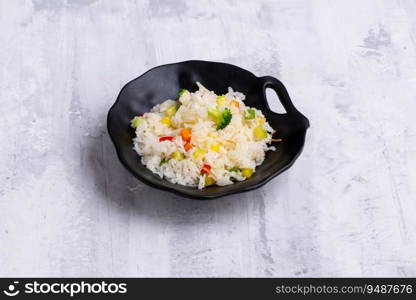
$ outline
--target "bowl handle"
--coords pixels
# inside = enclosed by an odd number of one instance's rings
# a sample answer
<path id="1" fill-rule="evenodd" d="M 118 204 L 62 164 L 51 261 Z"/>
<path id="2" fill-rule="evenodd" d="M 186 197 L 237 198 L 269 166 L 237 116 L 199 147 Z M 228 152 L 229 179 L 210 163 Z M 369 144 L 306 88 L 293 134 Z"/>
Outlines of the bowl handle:
<path id="1" fill-rule="evenodd" d="M 266 105 L 270 110 L 267 100 L 266 92 L 266 88 L 271 88 L 275 91 L 287 114 L 296 117 L 307 129 L 310 125 L 309 120 L 301 113 L 299 112 L 293 104 L 285 87 L 282 82 L 275 78 L 271 76 L 265 76 L 258 78 L 262 81 L 263 94 L 263 98 Z"/>
<path id="2" fill-rule="evenodd" d="M 271 76 L 265 76 L 260 78 L 261 82 L 262 80 L 263 94 L 264 100 L 268 108 L 269 106 L 267 100 L 266 92 L 266 88 L 271 88 L 275 91 L 278 96 L 278 97 L 284 108 L 288 114 L 300 114 L 300 113 L 295 107 L 292 102 L 286 89 L 282 82 L 275 78 Z"/>

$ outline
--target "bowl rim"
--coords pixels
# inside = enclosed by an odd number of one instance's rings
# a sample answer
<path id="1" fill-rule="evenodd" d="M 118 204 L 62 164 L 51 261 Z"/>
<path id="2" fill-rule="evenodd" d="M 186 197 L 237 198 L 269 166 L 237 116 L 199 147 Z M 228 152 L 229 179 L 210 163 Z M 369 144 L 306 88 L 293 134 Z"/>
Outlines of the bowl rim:
<path id="1" fill-rule="evenodd" d="M 196 200 L 211 200 L 234 194 L 238 194 L 258 189 L 291 167 L 295 162 L 303 151 L 306 138 L 306 132 L 310 125 L 309 120 L 301 113 L 295 109 L 299 116 L 303 118 L 305 123 L 305 129 L 302 135 L 302 144 L 295 156 L 278 170 L 270 175 L 263 178 L 258 183 L 228 191 L 207 195 L 194 195 L 190 192 L 175 189 L 162 184 L 158 184 L 146 179 L 138 174 L 126 161 L 122 155 L 110 128 L 111 116 L 113 109 L 119 104 L 121 95 L 125 88 L 135 81 L 139 79 L 154 70 L 160 68 L 187 63 L 210 63 L 229 66 L 240 69 L 251 74 L 254 78 L 259 79 L 264 78 L 262 77 L 275 78 L 270 76 L 264 76 L 258 77 L 252 72 L 235 65 L 229 63 L 201 60 L 185 60 L 187 61 L 174 62 L 156 66 L 150 69 L 133 79 L 124 84 L 117 96 L 116 100 L 109 109 L 106 120 L 107 122 L 107 130 L 116 152 L 118 159 L 127 170 L 136 178 L 142 182 L 154 188 L 172 193 L 184 197 Z M 273 114 L 281 115 L 270 110 L 266 100 L 266 105 Z"/>

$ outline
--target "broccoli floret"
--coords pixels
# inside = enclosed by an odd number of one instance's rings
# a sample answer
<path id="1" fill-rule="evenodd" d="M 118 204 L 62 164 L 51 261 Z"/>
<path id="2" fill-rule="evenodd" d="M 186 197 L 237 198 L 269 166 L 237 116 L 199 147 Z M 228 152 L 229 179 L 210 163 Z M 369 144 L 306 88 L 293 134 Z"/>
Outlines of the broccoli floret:
<path id="1" fill-rule="evenodd" d="M 217 125 L 217 130 L 220 130 L 225 128 L 230 123 L 232 118 L 232 114 L 230 110 L 230 109 L 227 108 L 222 111 L 222 114 Z"/>
<path id="2" fill-rule="evenodd" d="M 209 108 L 208 110 L 208 114 L 213 120 L 216 123 L 217 127 L 216 129 L 219 130 L 224 129 L 230 122 L 232 118 L 232 114 L 230 110 L 227 108 L 223 109 L 225 110 L 221 110 L 214 108 Z"/>

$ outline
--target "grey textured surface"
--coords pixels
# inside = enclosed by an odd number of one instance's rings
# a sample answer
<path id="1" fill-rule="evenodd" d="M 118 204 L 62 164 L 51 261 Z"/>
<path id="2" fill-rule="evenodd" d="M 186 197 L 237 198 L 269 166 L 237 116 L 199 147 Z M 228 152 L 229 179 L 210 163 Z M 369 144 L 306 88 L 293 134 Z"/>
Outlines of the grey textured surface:
<path id="1" fill-rule="evenodd" d="M 411 1 L 161 1 L 40 1 L 12 1 L 0 0 L 0 141 L 0 276 L 416 276 L 416 125 L 416 1 Z M 285 83 L 296 105 L 312 121 L 304 153 L 292 168 L 259 190 L 208 202 L 192 201 L 147 187 L 134 179 L 120 165 L 106 131 L 106 114 L 124 83 L 156 65 L 191 59 L 199 59 L 230 62 L 253 71 L 257 75 L 275 75 Z"/>

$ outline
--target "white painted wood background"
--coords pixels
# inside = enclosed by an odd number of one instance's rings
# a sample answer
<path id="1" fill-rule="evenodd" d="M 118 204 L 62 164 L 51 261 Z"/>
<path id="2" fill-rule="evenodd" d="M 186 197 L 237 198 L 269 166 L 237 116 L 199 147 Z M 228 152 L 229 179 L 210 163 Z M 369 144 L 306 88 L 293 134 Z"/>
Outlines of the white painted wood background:
<path id="1" fill-rule="evenodd" d="M 416 1 L 323 1 L 196 1 L 188 0 L 162 1 L 54 1 L 50 0 L 16 1 L 0 0 L 0 276 L 416 276 Z M 311 121 L 303 154 L 292 168 L 259 190 L 208 202 L 192 201 L 147 187 L 131 177 L 118 161 L 106 130 L 106 113 L 124 84 L 153 66 L 191 59 L 201 59 L 234 63 L 259 75 L 274 75 L 284 82 L 296 105 Z"/>

